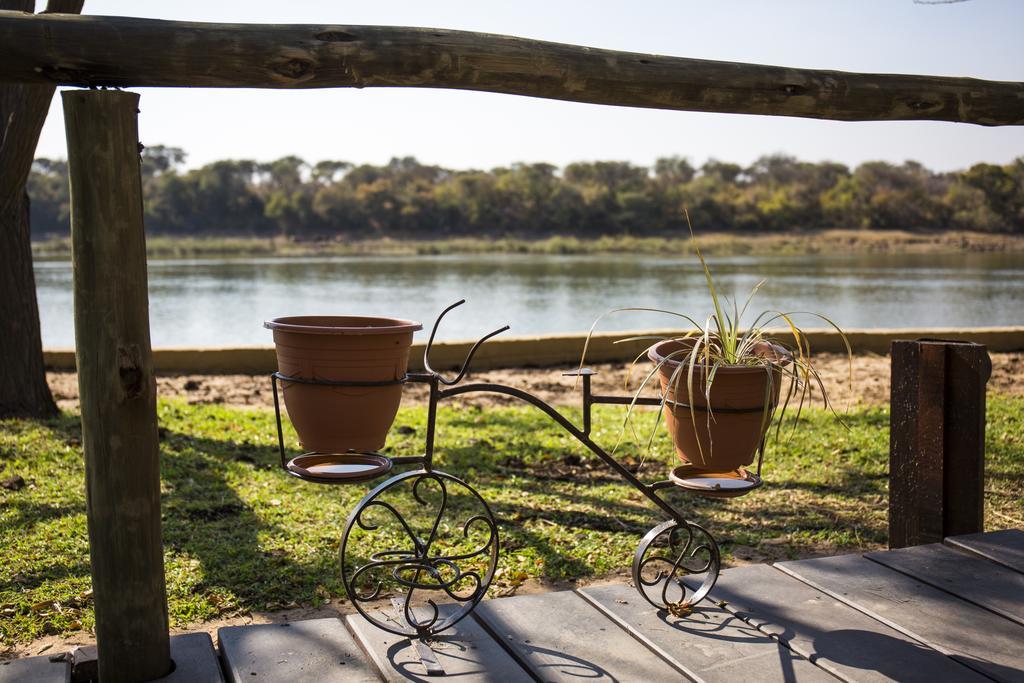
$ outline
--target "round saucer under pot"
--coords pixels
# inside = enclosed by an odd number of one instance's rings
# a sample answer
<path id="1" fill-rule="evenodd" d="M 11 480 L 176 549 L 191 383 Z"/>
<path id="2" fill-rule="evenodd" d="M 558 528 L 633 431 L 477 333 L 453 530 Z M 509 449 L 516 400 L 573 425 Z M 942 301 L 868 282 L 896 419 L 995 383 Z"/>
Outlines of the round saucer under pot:
<path id="1" fill-rule="evenodd" d="M 387 473 L 392 469 L 393 463 L 391 459 L 383 455 L 374 453 L 346 453 L 342 454 L 324 453 L 313 453 L 297 456 L 287 463 L 287 469 L 291 474 L 305 480 L 323 483 L 346 484 L 365 482 L 379 477 Z"/>
<path id="2" fill-rule="evenodd" d="M 741 496 L 761 486 L 763 481 L 759 476 L 740 467 L 736 470 L 724 472 L 711 472 L 697 468 L 692 465 L 681 465 L 671 471 L 669 478 L 676 486 L 705 497 L 718 498 L 732 498 Z"/>

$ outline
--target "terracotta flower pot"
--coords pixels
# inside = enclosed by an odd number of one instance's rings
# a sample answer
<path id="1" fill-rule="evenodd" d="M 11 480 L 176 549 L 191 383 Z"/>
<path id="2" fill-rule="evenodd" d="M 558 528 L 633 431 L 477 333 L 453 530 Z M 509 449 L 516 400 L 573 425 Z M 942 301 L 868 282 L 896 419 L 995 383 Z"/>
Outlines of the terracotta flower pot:
<path id="1" fill-rule="evenodd" d="M 672 387 L 668 386 L 673 374 L 682 362 L 685 366 L 688 356 L 681 354 L 664 362 L 659 371 L 662 388 L 668 399 L 664 407 L 665 422 L 678 455 L 683 461 L 705 470 L 716 472 L 727 472 L 752 463 L 770 420 L 765 419 L 764 405 L 768 398 L 768 418 L 773 414 L 778 401 L 782 379 L 781 367 L 774 363 L 769 366 L 720 366 L 715 373 L 710 392 L 711 414 L 699 408 L 708 406 L 706 372 L 699 363 L 694 370 L 692 400 L 687 383 L 687 368 L 683 367 Z M 690 348 L 687 342 L 669 340 L 653 345 L 648 351 L 648 358 L 658 364 L 674 352 Z M 767 345 L 766 356 L 774 360 L 775 348 Z M 753 409 L 749 412 L 726 412 L 720 409 Z M 699 409 L 693 411 L 676 403 L 692 405 Z"/>
<path id="2" fill-rule="evenodd" d="M 406 376 L 409 352 L 414 332 L 423 328 L 419 322 L 390 318 L 345 316 L 305 316 L 280 318 L 263 323 L 266 328 L 273 330 L 279 372 L 290 377 L 337 381 L 385 381 L 402 379 Z M 376 451 L 384 446 L 387 433 L 396 416 L 402 395 L 403 384 L 363 387 L 342 387 L 282 382 L 284 399 L 288 415 L 298 434 L 302 447 L 309 451 L 331 453 Z"/>

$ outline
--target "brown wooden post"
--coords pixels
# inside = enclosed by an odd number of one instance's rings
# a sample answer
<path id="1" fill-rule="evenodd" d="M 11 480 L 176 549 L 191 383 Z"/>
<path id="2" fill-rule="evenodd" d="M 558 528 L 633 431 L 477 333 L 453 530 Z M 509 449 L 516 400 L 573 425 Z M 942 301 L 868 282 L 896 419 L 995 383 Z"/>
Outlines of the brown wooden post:
<path id="1" fill-rule="evenodd" d="M 889 501 L 889 547 L 896 548 L 941 541 L 946 536 L 983 531 L 985 403 L 986 384 L 991 372 L 991 363 L 985 346 L 973 343 L 933 340 L 893 341 L 891 348 L 891 401 Z"/>
<path id="2" fill-rule="evenodd" d="M 946 378 L 945 385 L 947 397 L 945 414 L 948 427 L 944 437 L 943 534 L 947 536 L 984 532 L 984 469 L 986 406 L 986 386 L 991 374 L 991 361 L 985 346 L 976 344 L 951 343 L 946 345 Z"/>
<path id="3" fill-rule="evenodd" d="M 149 330 L 147 280 L 137 120 L 139 95 L 127 91 L 67 91 L 62 94 L 66 122 L 70 184 L 76 349 L 85 458 L 88 523 L 100 677 L 105 683 L 142 681 L 164 676 L 170 669 L 168 622 L 161 532 L 159 463 L 155 391 Z"/>

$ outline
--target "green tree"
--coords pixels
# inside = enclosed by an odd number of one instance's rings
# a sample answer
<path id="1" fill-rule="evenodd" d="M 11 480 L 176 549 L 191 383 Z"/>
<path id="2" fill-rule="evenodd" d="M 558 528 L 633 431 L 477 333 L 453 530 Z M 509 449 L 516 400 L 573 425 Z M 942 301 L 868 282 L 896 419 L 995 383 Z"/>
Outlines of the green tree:
<path id="1" fill-rule="evenodd" d="M 27 192 L 32 199 L 30 210 L 31 234 L 33 238 L 41 238 L 66 236 L 69 232 L 70 212 L 70 204 L 67 161 L 61 160 L 53 160 L 41 158 L 34 161 L 27 182 Z"/>
<path id="2" fill-rule="evenodd" d="M 623 162 L 578 162 L 560 169 L 548 163 L 524 163 L 488 170 L 454 171 L 401 156 L 379 166 L 324 159 L 312 165 L 293 155 L 266 163 L 227 159 L 185 172 L 185 153 L 178 148 L 155 146 L 142 151 L 147 229 L 155 233 L 204 235 L 211 234 L 281 235 L 295 240 L 380 237 L 432 239 L 459 236 L 508 236 L 535 238 L 557 235 L 682 235 L 687 231 L 681 211 L 688 209 L 703 230 L 775 231 L 820 229 L 829 227 L 1022 231 L 1024 222 L 1024 158 L 1003 166 L 982 163 L 960 173 L 934 173 L 916 163 L 867 162 L 853 170 L 834 162 L 811 163 L 780 154 L 763 156 L 746 168 L 711 158 L 697 170 L 684 156 L 658 158 L 652 169 Z M 66 230 L 67 203 L 66 164 L 41 158 L 33 166 L 29 180 L 38 235 Z"/>

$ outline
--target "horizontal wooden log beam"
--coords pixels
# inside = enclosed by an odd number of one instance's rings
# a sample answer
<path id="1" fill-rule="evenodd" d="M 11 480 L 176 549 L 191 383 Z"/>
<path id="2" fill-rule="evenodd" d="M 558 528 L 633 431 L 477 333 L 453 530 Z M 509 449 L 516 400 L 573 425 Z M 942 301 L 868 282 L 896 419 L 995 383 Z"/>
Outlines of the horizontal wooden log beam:
<path id="1" fill-rule="evenodd" d="M 993 126 L 1024 124 L 1024 83 L 935 76 L 851 73 L 702 60 L 606 50 L 489 34 L 439 29 L 375 26 L 221 24 L 114 17 L 34 15 L 0 11 L 0 81 L 85 86 L 245 87 L 250 88 L 415 87 L 473 90 L 599 104 L 675 110 L 789 116 L 839 120 L 940 120 Z"/>

